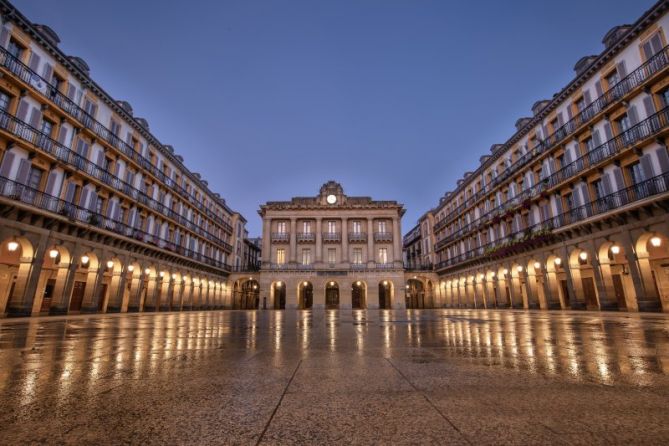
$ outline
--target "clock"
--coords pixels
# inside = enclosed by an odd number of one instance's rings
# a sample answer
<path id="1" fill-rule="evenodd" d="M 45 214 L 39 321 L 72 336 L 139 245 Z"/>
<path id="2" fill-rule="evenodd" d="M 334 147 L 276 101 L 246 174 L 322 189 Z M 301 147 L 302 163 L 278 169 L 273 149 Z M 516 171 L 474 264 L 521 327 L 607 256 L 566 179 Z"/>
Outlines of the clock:
<path id="1" fill-rule="evenodd" d="M 331 204 L 335 204 L 337 200 L 337 197 L 334 195 L 331 194 L 326 197 L 327 203 Z"/>

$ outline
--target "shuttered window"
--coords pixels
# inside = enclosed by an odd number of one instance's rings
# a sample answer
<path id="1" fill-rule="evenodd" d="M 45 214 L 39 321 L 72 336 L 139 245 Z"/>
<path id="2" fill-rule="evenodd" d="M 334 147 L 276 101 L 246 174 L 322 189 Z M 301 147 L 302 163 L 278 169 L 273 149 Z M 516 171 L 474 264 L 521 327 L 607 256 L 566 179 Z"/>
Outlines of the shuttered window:
<path id="1" fill-rule="evenodd" d="M 0 92 L 0 110 L 5 111 L 7 111 L 9 106 L 10 98 L 6 93 Z"/>

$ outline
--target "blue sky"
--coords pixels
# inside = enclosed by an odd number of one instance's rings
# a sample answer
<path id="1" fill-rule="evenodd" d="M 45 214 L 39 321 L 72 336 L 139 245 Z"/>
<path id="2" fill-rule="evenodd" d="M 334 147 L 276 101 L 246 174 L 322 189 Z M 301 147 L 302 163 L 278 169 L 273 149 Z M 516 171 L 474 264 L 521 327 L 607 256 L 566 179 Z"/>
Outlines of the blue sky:
<path id="1" fill-rule="evenodd" d="M 84 58 L 91 67 L 91 76 L 113 97 L 131 102 L 137 116 L 148 118 L 153 133 L 165 144 L 172 144 L 191 170 L 201 173 L 213 190 L 222 193 L 231 207 L 245 214 L 251 235 L 260 235 L 259 205 L 266 201 L 316 194 L 322 183 L 331 179 L 341 182 L 347 194 L 400 200 L 407 208 L 402 227 L 405 231 L 469 170 L 473 170 L 492 144 L 504 142 L 512 135 L 516 118 L 528 115 L 535 100 L 551 97 L 573 78 L 573 65 L 581 56 L 602 52 L 601 37 L 614 25 L 633 22 L 655 2 L 647 0 L 574 1 L 500 1 L 454 2 L 443 0 L 222 1 L 74 0 L 15 0 L 14 4 L 33 22 L 49 24 L 59 35 L 64 52 Z"/>

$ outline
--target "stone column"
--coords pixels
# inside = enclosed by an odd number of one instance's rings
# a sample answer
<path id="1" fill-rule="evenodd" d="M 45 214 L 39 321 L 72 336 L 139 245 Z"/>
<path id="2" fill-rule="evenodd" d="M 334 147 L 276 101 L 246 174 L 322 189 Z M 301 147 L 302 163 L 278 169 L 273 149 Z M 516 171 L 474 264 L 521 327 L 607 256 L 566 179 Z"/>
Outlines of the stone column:
<path id="1" fill-rule="evenodd" d="M 348 219 L 344 217 L 342 219 L 342 226 L 341 230 L 342 236 L 342 254 L 341 261 L 344 263 L 348 263 L 349 259 L 348 246 Z"/>
<path id="2" fill-rule="evenodd" d="M 574 279 L 571 273 L 571 269 L 569 261 L 570 260 L 568 251 L 566 246 L 563 246 L 560 250 L 560 254 L 562 261 L 561 267 L 565 273 L 567 284 L 567 290 L 569 294 L 569 300 L 571 309 L 578 310 L 584 310 L 586 307 L 583 294 L 577 294 L 575 288 Z"/>
<path id="3" fill-rule="evenodd" d="M 625 231 L 625 235 L 623 238 L 622 246 L 628 263 L 630 274 L 636 296 L 639 311 L 658 311 L 661 309 L 659 296 L 657 294 L 653 281 L 650 263 L 648 258 L 640 258 L 636 253 L 634 246 L 634 242 L 629 231 Z"/>
<path id="4" fill-rule="evenodd" d="M 365 304 L 367 309 L 379 309 L 379 300 L 378 283 L 367 283 L 366 292 L 366 300 Z"/>
<path id="5" fill-rule="evenodd" d="M 70 254 L 70 262 L 68 266 L 64 281 L 58 281 L 54 290 L 54 296 L 49 313 L 52 315 L 60 315 L 67 314 L 73 289 L 75 276 L 79 262 L 78 260 L 82 254 L 83 248 L 77 243 Z"/>
<path id="6" fill-rule="evenodd" d="M 263 227 L 261 257 L 261 264 L 267 264 L 271 263 L 271 219 L 265 216 L 263 222 Z"/>
<path id="7" fill-rule="evenodd" d="M 145 273 L 141 270 L 141 266 L 140 269 L 139 274 L 132 274 L 128 307 L 127 310 L 129 312 L 139 312 L 141 309 L 141 295 L 144 283 L 143 274 Z"/>
<path id="8" fill-rule="evenodd" d="M 320 265 L 323 261 L 322 256 L 322 218 L 317 216 L 316 220 L 315 237 L 316 237 L 315 256 L 315 262 Z"/>
<path id="9" fill-rule="evenodd" d="M 368 265 L 373 266 L 373 262 L 375 262 L 374 243 L 374 234 L 373 219 L 369 216 L 367 219 L 367 252 L 367 261 Z"/>
<path id="10" fill-rule="evenodd" d="M 339 285 L 339 309 L 352 309 L 352 283 L 349 281 L 342 281 Z"/>
<path id="11" fill-rule="evenodd" d="M 7 304 L 7 316 L 30 316 L 32 311 L 33 303 L 43 265 L 48 239 L 47 234 L 43 234 L 34 248 L 33 257 L 21 257 L 16 281 L 13 292 Z"/>
<path id="12" fill-rule="evenodd" d="M 393 233 L 393 263 L 398 267 L 403 267 L 402 252 L 402 240 L 400 222 L 399 216 L 392 219 Z"/>
<path id="13" fill-rule="evenodd" d="M 296 229 L 296 219 L 291 217 L 290 222 L 290 256 L 289 258 L 291 263 L 295 264 L 297 260 L 297 252 Z"/>

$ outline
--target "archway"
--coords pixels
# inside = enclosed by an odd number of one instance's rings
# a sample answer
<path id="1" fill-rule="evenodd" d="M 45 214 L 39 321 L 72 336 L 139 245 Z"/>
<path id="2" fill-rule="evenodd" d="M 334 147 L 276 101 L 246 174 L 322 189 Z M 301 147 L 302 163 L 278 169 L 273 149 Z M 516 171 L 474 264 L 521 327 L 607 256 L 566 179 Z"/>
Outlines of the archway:
<path id="1" fill-rule="evenodd" d="M 272 284 L 272 289 L 273 309 L 285 309 L 286 301 L 286 287 L 284 283 L 279 281 Z"/>
<path id="2" fill-rule="evenodd" d="M 602 281 L 607 297 L 611 305 L 620 310 L 638 310 L 635 300 L 634 286 L 630 274 L 630 270 L 624 246 L 614 241 L 605 241 L 599 248 L 598 253 L 598 257 Z"/>
<path id="3" fill-rule="evenodd" d="M 424 308 L 425 291 L 423 285 L 421 281 L 416 279 L 408 279 L 406 286 L 406 307 L 410 309 Z"/>
<path id="4" fill-rule="evenodd" d="M 300 309 L 311 309 L 313 305 L 313 286 L 309 281 L 303 281 L 298 286 L 298 304 Z"/>
<path id="5" fill-rule="evenodd" d="M 0 309 L 2 309 L 3 313 L 7 311 L 12 301 L 21 301 L 25 294 L 32 268 L 33 248 L 31 242 L 22 237 L 14 238 L 3 241 L 0 247 L 0 283 Z"/>
<path id="6" fill-rule="evenodd" d="M 352 302 L 352 309 L 362 309 L 366 308 L 366 294 L 365 283 L 361 281 L 355 281 L 352 285 L 352 296 L 351 294 Z"/>
<path id="7" fill-rule="evenodd" d="M 392 309 L 392 302 L 393 286 L 392 282 L 387 280 L 383 280 L 383 281 L 379 283 L 378 287 L 379 299 L 379 309 Z"/>
<path id="8" fill-rule="evenodd" d="M 596 310 L 600 309 L 593 268 L 590 262 L 591 254 L 584 249 L 576 248 L 571 253 L 569 257 L 569 265 L 575 291 L 576 295 L 582 296 L 587 310 Z"/>
<path id="9" fill-rule="evenodd" d="M 327 283 L 325 291 L 326 302 L 325 305 L 326 309 L 339 309 L 339 288 L 337 282 L 331 281 Z"/>
<path id="10" fill-rule="evenodd" d="M 669 305 L 669 279 L 666 279 L 669 275 L 669 241 L 664 234 L 654 233 L 644 233 L 638 239 L 635 246 L 639 271 L 639 283 L 638 288 L 643 291 L 637 294 L 637 300 L 639 311 L 660 311 Z"/>
<path id="11" fill-rule="evenodd" d="M 99 267 L 99 261 L 96 255 L 89 251 L 73 261 L 77 262 L 78 267 L 75 275 L 75 279 L 69 305 L 69 312 L 77 313 L 82 311 L 83 307 L 92 309 L 92 306 L 98 273 Z"/>
<path id="12" fill-rule="evenodd" d="M 259 299 L 259 293 L 260 291 L 258 282 L 254 279 L 249 279 L 241 283 L 240 304 L 239 308 L 244 309 L 252 309 L 257 308 Z"/>
<path id="13" fill-rule="evenodd" d="M 45 257 L 41 275 L 39 289 L 42 295 L 39 312 L 43 314 L 47 314 L 51 312 L 52 307 L 62 307 L 64 291 L 70 270 L 70 253 L 63 245 L 57 245 L 48 249 Z"/>
<path id="14" fill-rule="evenodd" d="M 425 291 L 424 308 L 434 308 L 434 292 L 433 285 L 431 280 L 427 280 Z"/>

